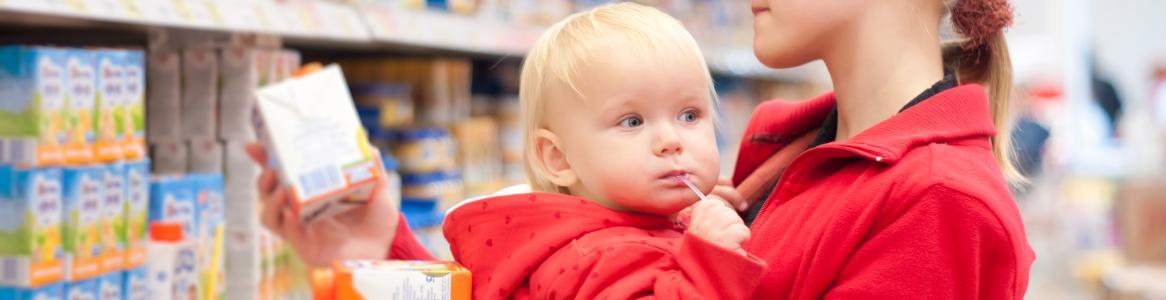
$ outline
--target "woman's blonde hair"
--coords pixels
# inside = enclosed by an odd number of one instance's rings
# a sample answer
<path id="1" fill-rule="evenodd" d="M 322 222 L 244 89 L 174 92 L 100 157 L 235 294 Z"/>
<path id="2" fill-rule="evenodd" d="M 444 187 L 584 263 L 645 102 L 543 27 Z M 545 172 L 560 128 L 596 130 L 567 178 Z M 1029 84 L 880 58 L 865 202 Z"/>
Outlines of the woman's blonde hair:
<path id="1" fill-rule="evenodd" d="M 569 193 L 565 187 L 556 186 L 549 180 L 539 160 L 536 145 L 537 130 L 546 128 L 545 107 L 548 102 L 548 86 L 567 86 L 578 98 L 585 98 L 579 87 L 580 80 L 586 80 L 580 69 L 598 58 L 593 51 L 607 44 L 599 43 L 615 38 L 621 50 L 641 55 L 645 60 L 657 59 L 661 56 L 655 53 L 678 53 L 692 56 L 698 60 L 710 82 L 710 101 L 715 101 L 711 80 L 705 61 L 695 40 L 679 21 L 654 8 L 632 3 L 621 3 L 601 6 L 587 11 L 574 14 L 550 27 L 535 43 L 525 59 L 521 73 L 519 91 L 524 130 L 523 143 L 524 170 L 534 191 Z"/>
<path id="2" fill-rule="evenodd" d="M 1012 65 L 1004 31 L 1012 22 L 1013 13 L 1008 0 L 944 0 L 952 22 L 953 29 L 962 35 L 961 39 L 945 42 L 943 46 L 943 59 L 946 67 L 955 72 L 957 79 L 960 83 L 979 83 L 986 87 L 989 98 L 989 104 L 997 133 L 992 139 L 993 153 L 1007 180 L 1012 183 L 1025 183 L 1026 179 L 1015 166 L 1013 152 L 1011 146 L 1011 124 L 1009 110 L 1009 102 L 1012 91 Z"/>

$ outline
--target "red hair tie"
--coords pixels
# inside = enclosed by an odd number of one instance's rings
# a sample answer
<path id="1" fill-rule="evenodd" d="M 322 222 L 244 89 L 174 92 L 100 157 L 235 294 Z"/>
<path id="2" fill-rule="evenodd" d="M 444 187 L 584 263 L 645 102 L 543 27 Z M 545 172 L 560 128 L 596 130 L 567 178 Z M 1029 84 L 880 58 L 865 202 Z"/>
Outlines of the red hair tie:
<path id="1" fill-rule="evenodd" d="M 968 49 L 984 45 L 990 37 L 1012 24 L 1013 20 L 1013 10 L 1008 0 L 958 0 L 952 9 L 951 16 L 954 28 L 968 40 L 963 46 Z"/>

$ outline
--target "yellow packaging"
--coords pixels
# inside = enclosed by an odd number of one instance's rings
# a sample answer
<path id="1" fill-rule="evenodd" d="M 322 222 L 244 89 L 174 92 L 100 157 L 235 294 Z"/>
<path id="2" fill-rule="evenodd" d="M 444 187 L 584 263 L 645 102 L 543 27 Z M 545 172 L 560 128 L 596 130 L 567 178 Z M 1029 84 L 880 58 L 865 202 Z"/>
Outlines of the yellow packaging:
<path id="1" fill-rule="evenodd" d="M 347 260 L 333 265 L 335 300 L 390 299 L 395 297 L 403 299 L 417 299 L 425 295 L 436 295 L 443 299 L 460 300 L 467 300 L 471 298 L 471 272 L 459 264 L 452 262 L 392 261 Z"/>
<path id="2" fill-rule="evenodd" d="M 67 64 L 67 76 L 68 84 L 66 104 L 66 139 L 64 149 L 64 155 L 66 163 L 76 165 L 86 164 L 95 161 L 95 119 L 95 112 L 97 93 L 98 76 L 96 68 L 97 53 L 82 49 L 71 49 Z"/>

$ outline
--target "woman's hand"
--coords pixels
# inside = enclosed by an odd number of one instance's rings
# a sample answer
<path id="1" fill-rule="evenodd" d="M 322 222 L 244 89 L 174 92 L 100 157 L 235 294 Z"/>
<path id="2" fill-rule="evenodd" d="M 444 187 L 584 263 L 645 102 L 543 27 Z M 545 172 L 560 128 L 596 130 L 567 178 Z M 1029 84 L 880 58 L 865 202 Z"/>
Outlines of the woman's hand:
<path id="1" fill-rule="evenodd" d="M 252 143 L 246 146 L 246 150 L 254 161 L 264 168 L 257 181 L 257 187 L 262 209 L 261 220 L 263 225 L 286 241 L 304 261 L 313 266 L 326 267 L 336 260 L 351 259 L 383 259 L 387 257 L 398 225 L 399 211 L 394 205 L 395 194 L 383 191 L 389 185 L 384 178 L 376 184 L 369 203 L 364 206 L 346 211 L 332 216 L 320 218 L 304 225 L 291 212 L 291 188 L 283 186 L 279 183 L 277 172 L 266 167 L 267 153 L 261 145 Z"/>

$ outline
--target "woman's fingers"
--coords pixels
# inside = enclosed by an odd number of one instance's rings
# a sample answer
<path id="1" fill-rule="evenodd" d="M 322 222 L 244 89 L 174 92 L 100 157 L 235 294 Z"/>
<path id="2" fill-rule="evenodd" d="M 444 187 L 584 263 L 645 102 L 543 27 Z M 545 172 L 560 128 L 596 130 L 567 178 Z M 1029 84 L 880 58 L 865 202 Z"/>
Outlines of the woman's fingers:
<path id="1" fill-rule="evenodd" d="M 261 144 L 257 143 L 249 143 L 245 146 L 245 150 L 248 154 L 252 160 L 261 166 L 265 166 L 267 161 L 267 154 L 265 148 Z"/>

